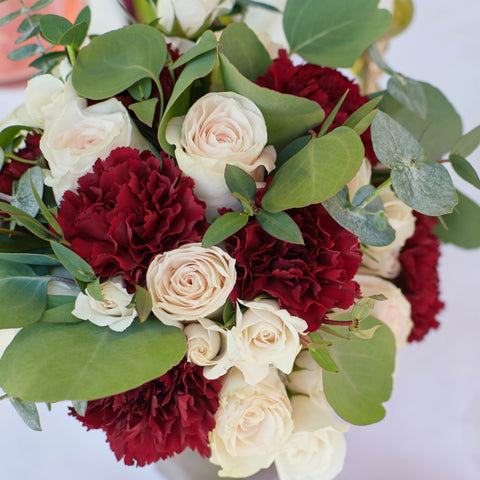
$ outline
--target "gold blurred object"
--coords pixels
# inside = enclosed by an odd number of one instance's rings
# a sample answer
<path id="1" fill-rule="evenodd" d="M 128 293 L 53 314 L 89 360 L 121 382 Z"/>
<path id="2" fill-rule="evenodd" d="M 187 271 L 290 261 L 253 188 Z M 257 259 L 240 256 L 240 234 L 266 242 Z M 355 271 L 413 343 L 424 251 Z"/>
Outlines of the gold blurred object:
<path id="1" fill-rule="evenodd" d="M 393 13 L 392 24 L 385 34 L 375 43 L 381 55 L 383 56 L 388 46 L 390 39 L 396 36 L 405 30 L 410 24 L 413 18 L 414 12 L 413 0 L 395 0 Z M 362 94 L 366 95 L 380 90 L 377 83 L 378 78 L 384 73 L 380 70 L 371 59 L 366 49 L 357 60 L 352 68 L 353 73 L 357 76 Z"/>

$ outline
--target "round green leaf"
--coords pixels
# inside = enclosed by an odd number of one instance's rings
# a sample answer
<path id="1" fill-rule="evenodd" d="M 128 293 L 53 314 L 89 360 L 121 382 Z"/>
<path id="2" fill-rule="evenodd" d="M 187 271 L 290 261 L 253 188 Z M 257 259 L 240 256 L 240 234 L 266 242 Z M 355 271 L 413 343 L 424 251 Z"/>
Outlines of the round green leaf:
<path id="1" fill-rule="evenodd" d="M 80 95 L 97 100 L 111 97 L 126 89 L 142 78 L 150 78 L 157 82 L 161 71 L 164 67 L 167 55 L 166 43 L 162 34 L 155 29 L 146 25 L 137 24 L 106 33 L 93 39 L 90 44 L 81 50 L 73 68 L 72 77 L 73 84 L 76 90 Z"/>
<path id="2" fill-rule="evenodd" d="M 53 324 L 41 323 L 22 329 L 8 347 L 0 360 L 0 385 L 6 393 L 29 401 L 54 402 L 64 400 L 91 400 L 123 392 L 141 385 L 163 374 L 182 359 L 186 349 L 185 336 L 179 328 L 165 326 L 155 318 L 143 323 L 135 322 L 124 332 L 114 332 L 107 327 L 98 327 L 87 321 L 75 324 Z"/>
<path id="3" fill-rule="evenodd" d="M 393 383 L 392 377 L 395 365 L 395 341 L 392 331 L 380 321 L 372 317 L 362 320 L 362 328 L 367 329 L 380 325 L 371 339 L 360 338 L 352 333 L 347 333 L 344 327 L 330 327 L 335 331 L 349 337 L 348 341 L 331 335 L 328 339 L 332 341 L 329 351 L 340 372 L 334 373 L 327 371 L 323 372 L 324 389 L 328 401 L 340 417 L 353 424 L 360 425 L 366 425 L 377 422 L 383 419 L 385 415 L 385 410 L 381 403 L 390 399 Z"/>

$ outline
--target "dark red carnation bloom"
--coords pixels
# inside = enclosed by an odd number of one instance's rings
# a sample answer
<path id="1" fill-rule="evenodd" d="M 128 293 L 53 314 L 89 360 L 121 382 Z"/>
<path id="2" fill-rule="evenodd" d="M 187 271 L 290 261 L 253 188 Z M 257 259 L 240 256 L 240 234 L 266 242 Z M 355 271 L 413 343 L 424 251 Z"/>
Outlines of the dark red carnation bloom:
<path id="1" fill-rule="evenodd" d="M 12 193 L 13 182 L 20 179 L 25 171 L 32 167 L 32 165 L 16 161 L 17 160 L 12 160 L 5 164 L 0 172 L 0 192 L 9 195 L 13 194 Z M 42 135 L 32 130 L 25 138 L 25 147 L 16 152 L 17 156 L 26 160 L 35 161 L 41 154 L 39 145 Z"/>
<path id="2" fill-rule="evenodd" d="M 350 90 L 328 131 L 341 126 L 350 115 L 361 106 L 369 101 L 369 98 L 360 94 L 358 86 L 338 71 L 331 68 L 308 64 L 295 66 L 288 57 L 286 50 L 279 50 L 279 56 L 268 69 L 264 76 L 260 76 L 255 82 L 259 85 L 280 92 L 305 98 L 317 102 L 324 110 L 326 119 L 345 92 Z M 377 161 L 372 145 L 370 128 L 361 136 L 365 149 L 365 155 L 371 161 L 372 165 L 376 165 Z M 319 125 L 317 132 L 321 129 Z"/>
<path id="3" fill-rule="evenodd" d="M 362 255 L 357 237 L 338 225 L 320 203 L 303 208 L 288 211 L 301 230 L 306 245 L 296 245 L 279 240 L 266 233 L 257 222 L 252 221 L 244 228 L 227 239 L 226 244 L 227 252 L 236 259 L 237 281 L 230 297 L 233 302 L 238 299 L 251 300 L 257 296 L 266 293 L 278 300 L 280 307 L 305 320 L 308 324 L 309 331 L 314 331 L 320 326 L 327 310 L 334 308 L 346 309 L 353 304 L 355 297 L 359 295 L 359 286 L 353 279 L 361 262 Z"/>
<path id="4" fill-rule="evenodd" d="M 134 285 L 144 285 L 145 274 L 152 257 L 157 254 L 177 248 L 184 243 L 200 242 L 207 225 L 204 219 L 205 205 L 193 195 L 194 181 L 190 178 L 181 176 L 182 172 L 166 154 L 162 151 L 162 162 L 147 151 L 142 152 L 126 147 L 114 149 L 105 161 L 97 160 L 93 172 L 85 175 L 79 179 L 77 193 L 66 192 L 59 207 L 58 220 L 66 238 L 71 244 L 71 249 L 87 261 L 96 274 L 104 278 L 120 274 L 130 289 Z"/>
<path id="5" fill-rule="evenodd" d="M 439 279 L 437 267 L 440 254 L 439 239 L 432 231 L 437 222 L 436 217 L 428 217 L 415 211 L 416 220 L 416 228 L 413 236 L 407 240 L 399 256 L 402 270 L 395 282 L 400 288 L 411 304 L 412 310 L 412 318 L 414 325 L 408 341 L 421 341 L 428 331 L 433 328 L 438 328 L 439 322 L 435 319 L 437 315 L 445 305 L 439 300 Z"/>
<path id="6" fill-rule="evenodd" d="M 218 393 L 222 384 L 217 380 L 206 380 L 202 373 L 202 367 L 183 361 L 162 376 L 137 388 L 120 394 L 89 402 L 84 416 L 79 416 L 72 408 L 70 414 L 76 417 L 89 429 L 103 429 L 106 433 L 108 441 L 118 460 L 123 458 L 126 465 L 133 465 L 135 461 L 139 467 L 173 456 L 188 447 L 206 457 L 211 454 L 208 445 L 208 434 L 215 426 L 214 416 L 218 408 Z"/>

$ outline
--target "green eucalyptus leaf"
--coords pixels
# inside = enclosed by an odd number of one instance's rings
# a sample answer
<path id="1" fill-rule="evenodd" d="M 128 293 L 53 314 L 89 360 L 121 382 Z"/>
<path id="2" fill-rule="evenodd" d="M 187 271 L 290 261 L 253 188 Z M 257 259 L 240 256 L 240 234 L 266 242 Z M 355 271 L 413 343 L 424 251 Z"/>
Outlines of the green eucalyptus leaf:
<path id="1" fill-rule="evenodd" d="M 38 69 L 51 69 L 66 57 L 66 51 L 60 52 L 49 52 L 40 56 L 28 65 Z"/>
<path id="2" fill-rule="evenodd" d="M 12 12 L 1 18 L 0 19 L 0 27 L 7 24 L 12 21 L 19 17 L 22 12 L 22 9 L 20 9 Z"/>
<path id="3" fill-rule="evenodd" d="M 467 157 L 476 150 L 480 143 L 480 125 L 461 137 L 457 143 L 452 150 L 452 152 L 460 156 L 465 158 Z"/>
<path id="4" fill-rule="evenodd" d="M 294 140 L 285 147 L 278 155 L 275 162 L 275 168 L 277 172 L 283 164 L 284 164 L 301 150 L 306 147 L 312 138 L 310 135 L 305 135 Z"/>
<path id="5" fill-rule="evenodd" d="M 238 231 L 248 223 L 249 216 L 242 212 L 229 212 L 219 217 L 216 217 L 204 235 L 202 241 L 202 246 L 208 248 L 221 242 Z"/>
<path id="6" fill-rule="evenodd" d="M 382 112 L 378 112 L 372 123 L 371 129 L 373 148 L 378 158 L 382 163 L 391 168 L 396 166 L 409 164 L 413 161 L 423 160 L 424 154 L 423 148 L 411 134 L 397 122 Z"/>
<path id="7" fill-rule="evenodd" d="M 366 117 L 373 112 L 378 104 L 379 104 L 383 97 L 381 95 L 370 100 L 366 103 L 353 112 L 347 119 L 343 125 L 348 127 L 353 128 L 358 124 Z"/>
<path id="8" fill-rule="evenodd" d="M 37 27 L 33 27 L 27 32 L 15 40 L 15 44 L 20 44 L 33 37 L 40 33 L 40 30 L 38 26 Z"/>
<path id="9" fill-rule="evenodd" d="M 34 129 L 28 126 L 18 125 L 13 125 L 3 129 L 0 133 L 0 147 L 3 149 L 7 149 L 14 141 L 18 134 L 24 131 L 30 131 Z"/>
<path id="10" fill-rule="evenodd" d="M 334 195 L 353 177 L 360 167 L 364 154 L 363 145 L 358 135 L 351 129 L 347 127 L 339 127 L 328 134 L 310 141 L 308 145 L 291 158 L 277 171 L 262 200 L 262 207 L 271 212 L 275 212 L 291 208 L 302 207 L 321 202 Z"/>
<path id="11" fill-rule="evenodd" d="M 78 401 L 74 401 L 73 400 L 72 405 L 76 412 L 79 416 L 84 416 L 86 412 L 88 404 L 88 402 L 86 401 L 80 400 Z"/>
<path id="12" fill-rule="evenodd" d="M 422 146 L 426 154 L 426 158 L 430 160 L 440 160 L 445 153 L 450 152 L 459 140 L 462 134 L 462 125 L 461 118 L 447 99 L 438 89 L 427 83 L 419 82 L 423 89 L 427 102 L 427 117 L 423 119 L 394 99 L 387 93 L 380 104 L 380 109 L 385 112 L 410 132 L 419 142 Z"/>
<path id="13" fill-rule="evenodd" d="M 1 173 L 4 164 L 5 158 L 5 156 L 3 148 L 0 147 L 0 171 Z"/>
<path id="14" fill-rule="evenodd" d="M 355 61 L 365 49 L 382 35 L 389 27 L 391 23 L 391 16 L 388 11 L 377 9 L 378 0 L 322 0 L 319 4 L 318 0 L 289 0 L 285 8 L 283 19 L 284 31 L 291 49 L 290 54 L 296 53 L 310 63 L 332 67 L 351 67 Z"/>
<path id="15" fill-rule="evenodd" d="M 7 348 L 0 361 L 0 385 L 7 394 L 31 401 L 54 402 L 64 400 L 88 400 L 101 398 L 130 390 L 162 375 L 183 358 L 186 348 L 185 336 L 179 328 L 165 326 L 157 320 L 152 318 L 145 323 L 135 322 L 123 332 L 115 332 L 106 327 L 98 327 L 88 322 L 72 324 L 55 324 L 39 323 L 21 330 Z"/>
<path id="16" fill-rule="evenodd" d="M 373 110 L 368 114 L 353 127 L 353 128 L 357 133 L 358 135 L 362 135 L 371 125 L 376 115 L 378 110 Z"/>
<path id="17" fill-rule="evenodd" d="M 35 403 L 29 402 L 18 398 L 12 397 L 8 397 L 11 403 L 15 409 L 26 425 L 35 431 L 42 431 L 38 412 L 37 407 Z"/>
<path id="18" fill-rule="evenodd" d="M 23 276 L 14 276 L 0 279 L 0 304 L 2 307 L 0 310 L 0 328 L 17 328 L 26 326 L 36 322 L 41 318 L 45 309 L 47 300 L 47 287 L 48 283 L 51 279 L 47 277 Z"/>
<path id="19" fill-rule="evenodd" d="M 372 43 L 368 49 L 368 53 L 372 61 L 384 72 L 391 76 L 393 76 L 397 74 L 386 62 L 382 56 L 380 52 L 376 43 Z"/>
<path id="20" fill-rule="evenodd" d="M 390 398 L 393 384 L 392 376 L 395 368 L 395 339 L 390 329 L 378 320 L 370 317 L 361 322 L 365 330 L 379 325 L 372 339 L 362 339 L 351 332 L 345 333 L 346 328 L 336 327 L 330 328 L 348 336 L 350 340 L 345 340 L 332 336 L 332 345 L 329 349 L 332 357 L 339 369 L 339 373 L 323 372 L 324 390 L 328 401 L 340 417 L 353 424 L 360 425 L 368 425 L 382 420 L 386 414 L 382 403 Z"/>
<path id="21" fill-rule="evenodd" d="M 140 322 L 146 321 L 150 314 L 152 309 L 152 300 L 150 295 L 148 291 L 144 288 L 138 285 L 136 285 L 135 305 Z"/>
<path id="22" fill-rule="evenodd" d="M 227 165 L 225 169 L 224 175 L 227 186 L 232 193 L 238 193 L 247 199 L 254 201 L 256 192 L 256 184 L 252 177 L 247 173 L 243 170 L 237 167 L 231 165 Z"/>
<path id="23" fill-rule="evenodd" d="M 21 253 L 0 253 L 0 260 L 5 260 L 11 262 L 26 264 L 31 265 L 38 265 L 57 266 L 61 265 L 58 260 L 48 255 L 39 254 Z"/>
<path id="24" fill-rule="evenodd" d="M 101 279 L 97 278 L 95 280 L 88 284 L 86 288 L 86 292 L 93 298 L 98 301 L 103 302 L 105 302 L 105 299 L 101 291 L 100 286 L 100 280 Z"/>
<path id="25" fill-rule="evenodd" d="M 7 58 L 14 61 L 19 61 L 24 60 L 28 58 L 41 52 L 42 51 L 41 47 L 37 44 L 26 44 L 14 50 L 6 56 Z"/>
<path id="26" fill-rule="evenodd" d="M 339 371 L 338 367 L 332 358 L 327 347 L 322 348 L 309 348 L 309 351 L 312 357 L 319 366 L 325 370 L 331 372 L 335 373 Z"/>
<path id="27" fill-rule="evenodd" d="M 426 215 L 441 215 L 452 212 L 458 201 L 453 183 L 448 170 L 442 165 L 435 162 L 417 162 L 410 165 L 398 165 L 393 168 L 391 174 L 392 185 L 397 196 L 406 204 L 415 210 Z"/>
<path id="28" fill-rule="evenodd" d="M 322 202 L 323 205 L 332 217 L 343 227 L 357 236 L 361 242 L 374 246 L 383 246 L 391 244 L 395 238 L 395 231 L 388 223 L 382 231 L 375 228 L 376 219 L 374 214 L 379 211 L 383 211 L 383 204 L 380 198 L 378 197 L 367 205 L 363 210 L 359 211 L 350 204 L 348 188 L 345 186 L 341 191 L 334 196 Z"/>
<path id="29" fill-rule="evenodd" d="M 172 118 L 183 115 L 187 112 L 190 107 L 189 94 L 189 90 L 193 82 L 198 79 L 202 78 L 209 74 L 214 68 L 217 57 L 217 51 L 209 51 L 195 58 L 186 65 L 176 82 L 169 101 L 166 107 L 162 118 L 160 124 L 158 132 L 158 140 L 163 150 L 171 155 L 174 155 L 174 148 L 166 141 L 165 133 L 168 123 Z"/>
<path id="30" fill-rule="evenodd" d="M 480 181 L 479 177 L 477 173 L 470 163 L 464 158 L 460 156 L 455 154 L 451 154 L 449 159 L 455 172 L 463 179 L 471 184 L 480 190 Z"/>
<path id="31" fill-rule="evenodd" d="M 167 51 L 165 39 L 159 31 L 146 25 L 137 24 L 128 26 L 121 29 L 108 32 L 93 39 L 90 44 L 81 49 L 72 71 L 72 81 L 77 92 L 84 97 L 98 100 L 111 97 L 121 92 L 143 78 L 150 78 L 157 82 L 167 57 Z"/>
<path id="32" fill-rule="evenodd" d="M 170 68 L 170 70 L 174 70 L 179 67 L 189 62 L 195 58 L 203 54 L 211 51 L 215 49 L 219 46 L 219 43 L 212 31 L 206 30 L 201 37 L 193 47 L 188 50 L 175 61 Z"/>
<path id="33" fill-rule="evenodd" d="M 57 44 L 62 46 L 75 45 L 76 47 L 80 47 L 84 41 L 86 37 L 88 30 L 89 26 L 87 22 L 81 22 L 77 23 L 64 32 L 59 39 Z"/>
<path id="34" fill-rule="evenodd" d="M 54 253 L 65 268 L 73 277 L 83 282 L 89 283 L 96 279 L 95 273 L 88 263 L 70 249 L 56 242 L 52 241 L 49 242 Z"/>
<path id="35" fill-rule="evenodd" d="M 77 323 L 85 321 L 78 318 L 73 315 L 72 312 L 75 306 L 75 301 L 76 297 L 66 296 L 62 300 L 56 299 L 52 302 L 58 303 L 58 305 L 51 305 L 53 296 L 48 295 L 47 307 L 39 321 L 45 323 L 56 324 Z M 54 296 L 58 298 L 62 296 Z"/>
<path id="36" fill-rule="evenodd" d="M 288 214 L 284 212 L 271 213 L 260 208 L 255 215 L 258 222 L 267 233 L 276 238 L 290 243 L 303 245 L 304 243 L 301 231 L 298 226 Z"/>
<path id="37" fill-rule="evenodd" d="M 138 102 L 149 98 L 151 94 L 152 88 L 152 80 L 149 78 L 143 78 L 136 82 L 131 86 L 128 89 L 129 94 Z"/>
<path id="38" fill-rule="evenodd" d="M 30 7 L 29 8 L 30 11 L 34 11 L 39 10 L 51 4 L 52 2 L 52 0 L 39 0 L 36 2 Z"/>
<path id="39" fill-rule="evenodd" d="M 79 24 L 83 22 L 88 23 L 86 24 L 90 25 L 91 19 L 91 12 L 90 8 L 87 6 L 85 6 L 78 15 L 75 21 L 75 24 Z"/>
<path id="40" fill-rule="evenodd" d="M 14 277 L 19 276 L 35 276 L 34 270 L 28 265 L 3 259 L 0 259 L 0 278 Z"/>
<path id="41" fill-rule="evenodd" d="M 243 76 L 238 70 L 224 55 L 220 53 L 220 63 L 225 89 L 232 91 L 248 98 L 256 104 L 264 116 L 268 133 L 268 143 L 274 145 L 278 149 L 282 149 L 296 138 L 307 133 L 309 129 L 316 127 L 324 118 L 324 112 L 318 104 L 307 99 L 281 93 L 256 85 Z"/>
<path id="42" fill-rule="evenodd" d="M 158 98 L 150 98 L 150 99 L 135 103 L 130 104 L 128 108 L 134 112 L 140 121 L 150 127 L 153 125 Z"/>
<path id="43" fill-rule="evenodd" d="M 34 217 L 36 216 L 40 209 L 40 208 L 35 195 L 34 188 L 40 198 L 43 194 L 44 183 L 42 169 L 37 166 L 27 170 L 19 180 L 15 194 L 12 199 L 11 204 L 26 213 Z"/>
<path id="44" fill-rule="evenodd" d="M 259 76 L 264 74 L 272 63 L 270 56 L 264 46 L 253 31 L 249 27 L 243 23 L 231 23 L 223 32 L 220 40 L 221 44 L 220 50 L 238 70 L 242 75 L 251 81 L 255 81 Z"/>
<path id="45" fill-rule="evenodd" d="M 41 33 L 43 38 L 52 44 L 57 45 L 61 45 L 59 42 L 64 34 L 73 27 L 72 23 L 64 17 L 56 15 L 50 14 L 42 15 L 39 22 L 40 26 Z"/>
<path id="46" fill-rule="evenodd" d="M 400 103 L 423 119 L 426 119 L 428 110 L 427 100 L 421 83 L 409 78 L 397 74 L 389 79 L 387 86 L 387 89 L 391 96 Z"/>
<path id="47" fill-rule="evenodd" d="M 472 249 L 480 247 L 480 206 L 465 195 L 457 191 L 458 199 L 458 203 L 451 214 L 445 215 L 441 217 L 447 228 L 444 227 L 441 221 L 437 224 L 434 231 L 444 243 L 451 243 L 465 249 Z"/>

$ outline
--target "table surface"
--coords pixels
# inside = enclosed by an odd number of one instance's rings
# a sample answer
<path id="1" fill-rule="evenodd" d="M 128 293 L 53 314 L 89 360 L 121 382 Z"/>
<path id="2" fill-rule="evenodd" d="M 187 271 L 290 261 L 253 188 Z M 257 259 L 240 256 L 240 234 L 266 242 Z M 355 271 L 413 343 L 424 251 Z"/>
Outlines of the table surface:
<path id="1" fill-rule="evenodd" d="M 337 480 L 421 480 L 428 478 L 439 480 L 477 480 L 480 476 L 480 383 L 479 378 L 480 296 L 478 274 L 480 270 L 480 250 L 467 252 L 448 245 L 443 247 L 440 268 L 442 298 L 447 306 L 440 315 L 441 327 L 428 335 L 424 342 L 409 345 L 399 353 L 394 390 L 391 400 L 386 403 L 387 415 L 384 421 L 368 427 L 352 427 L 347 435 L 348 450 L 345 468 Z M 480 100 L 478 94 L 480 36 L 478 32 L 479 5 L 476 0 L 457 0 L 453 11 L 452 2 L 445 0 L 422 0 L 418 2 L 415 19 L 409 31 L 398 38 L 388 51 L 387 59 L 396 70 L 439 87 L 456 107 L 464 121 L 464 131 L 468 131 L 479 123 Z M 0 402 L 0 477 L 11 480 L 55 480 L 59 479 L 82 480 L 86 478 L 159 480 L 164 479 L 153 466 L 137 469 L 116 462 L 105 441 L 104 433 L 97 431 L 87 432 L 78 422 L 66 415 L 67 404 L 54 405 L 50 413 L 42 406 L 40 410 L 44 432 L 31 432 L 20 420 L 8 402 Z M 0 118 L 22 101 L 22 91 L 0 89 Z M 458 182 L 459 188 L 480 203 L 480 192 L 462 182 Z M 470 158 L 480 172 L 480 152 Z"/>

